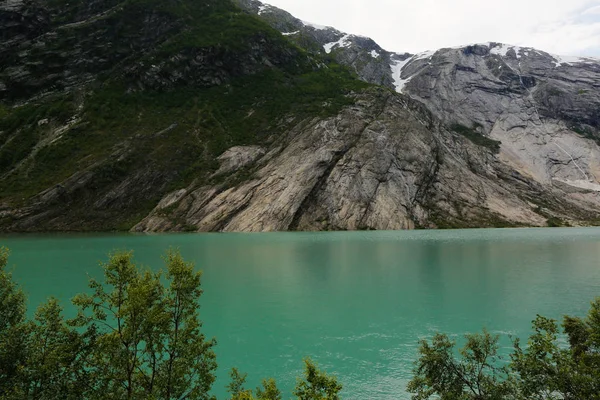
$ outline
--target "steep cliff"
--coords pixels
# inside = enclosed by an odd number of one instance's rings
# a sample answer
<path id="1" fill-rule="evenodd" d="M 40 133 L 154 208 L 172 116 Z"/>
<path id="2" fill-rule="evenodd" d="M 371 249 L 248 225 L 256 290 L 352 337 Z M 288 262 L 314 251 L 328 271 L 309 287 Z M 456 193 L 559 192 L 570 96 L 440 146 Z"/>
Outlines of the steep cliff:
<path id="1" fill-rule="evenodd" d="M 385 89 L 371 89 L 356 96 L 356 104 L 329 118 L 309 118 L 301 120 L 274 144 L 260 150 L 238 148 L 236 154 L 247 152 L 248 156 L 238 163 L 239 170 L 228 177 L 229 183 L 219 186 L 193 185 L 174 192 L 164 198 L 152 213 L 133 229 L 139 231 L 154 231 L 190 229 L 206 231 L 335 230 L 374 229 L 403 229 L 419 227 L 465 227 L 542 225 L 568 220 L 575 223 L 594 220 L 598 209 L 597 195 L 593 191 L 542 184 L 522 174 L 499 159 L 494 149 L 474 143 L 463 135 L 450 131 L 421 104 L 407 97 L 396 95 Z M 231 172 L 231 157 L 220 161 L 227 164 Z"/>
<path id="2" fill-rule="evenodd" d="M 600 191 L 600 155 L 598 146 L 600 139 L 600 61 L 589 58 L 562 58 L 538 50 L 492 43 L 455 49 L 445 49 L 407 63 L 402 73 L 407 82 L 403 89 L 414 98 L 426 104 L 433 113 L 448 124 L 463 130 L 469 129 L 482 135 L 501 142 L 498 158 L 518 171 L 542 184 L 561 187 L 565 185 L 585 190 Z"/>

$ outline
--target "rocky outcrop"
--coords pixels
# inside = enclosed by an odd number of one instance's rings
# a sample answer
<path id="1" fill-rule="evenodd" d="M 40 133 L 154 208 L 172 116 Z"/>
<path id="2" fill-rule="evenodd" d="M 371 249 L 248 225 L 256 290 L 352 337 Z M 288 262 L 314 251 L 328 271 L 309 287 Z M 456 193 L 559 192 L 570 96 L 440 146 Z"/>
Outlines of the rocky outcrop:
<path id="1" fill-rule="evenodd" d="M 195 230 L 204 231 L 350 230 L 365 229 L 408 229 L 417 227 L 545 225 L 549 216 L 556 216 L 576 222 L 589 217 L 600 205 L 600 199 L 587 190 L 575 190 L 566 197 L 563 192 L 524 176 L 497 158 L 493 152 L 449 131 L 420 104 L 409 98 L 392 94 L 384 90 L 373 90 L 358 96 L 357 103 L 333 118 L 303 120 L 291 129 L 286 137 L 255 162 L 254 168 L 245 180 L 232 186 L 190 187 L 169 194 L 148 217 L 134 227 L 135 231 Z M 232 149 L 225 154 L 236 153 L 238 149 Z"/>
<path id="2" fill-rule="evenodd" d="M 600 176 L 598 172 L 599 154 L 598 149 L 599 137 L 598 111 L 600 107 L 600 62 L 594 59 L 576 58 L 565 59 L 538 50 L 492 43 L 453 49 L 442 49 L 425 57 L 410 59 L 402 71 L 407 82 L 404 90 L 412 97 L 424 103 L 432 112 L 449 126 L 459 125 L 483 136 L 487 136 L 501 143 L 498 158 L 516 170 L 544 185 L 551 185 L 556 182 L 588 190 L 600 192 Z"/>
<path id="3" fill-rule="evenodd" d="M 390 53 L 373 44 L 371 40 L 340 32 L 330 27 L 322 27 L 296 20 L 294 28 L 300 34 L 307 35 L 340 63 L 353 69 L 362 80 L 393 88 L 423 103 L 449 129 L 467 136 L 477 143 L 497 146 L 497 158 L 520 174 L 528 177 L 543 185 L 554 186 L 559 189 L 568 186 L 596 193 L 600 192 L 600 176 L 598 172 L 598 145 L 600 141 L 600 60 L 594 58 L 557 56 L 535 49 L 495 43 L 489 43 L 429 51 L 415 55 Z M 246 9 L 269 21 L 279 19 L 282 11 L 270 6 L 259 6 L 256 0 L 246 0 Z M 380 60 L 387 66 L 372 67 Z"/>
<path id="4" fill-rule="evenodd" d="M 227 174 L 238 170 L 254 163 L 257 159 L 265 154 L 264 148 L 257 146 L 236 146 L 229 149 L 219 156 L 217 159 L 220 163 L 219 169 L 213 174 L 216 175 Z"/>

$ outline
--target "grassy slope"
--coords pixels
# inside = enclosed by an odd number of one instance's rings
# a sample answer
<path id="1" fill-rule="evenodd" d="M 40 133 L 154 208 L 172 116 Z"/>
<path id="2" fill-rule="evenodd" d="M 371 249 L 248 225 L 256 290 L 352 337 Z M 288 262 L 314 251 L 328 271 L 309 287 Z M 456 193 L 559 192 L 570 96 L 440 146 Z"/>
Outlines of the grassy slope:
<path id="1" fill-rule="evenodd" d="M 276 67 L 266 67 L 254 74 L 234 77 L 228 84 L 210 87 L 184 86 L 157 91 L 130 91 L 132 84 L 117 73 L 123 62 L 112 70 L 100 71 L 100 79 L 81 93 L 57 95 L 42 102 L 14 108 L 6 104 L 0 106 L 0 199 L 6 206 L 26 205 L 31 197 L 63 181 L 78 171 L 89 170 L 95 174 L 92 183 L 71 193 L 52 206 L 66 215 L 51 224 L 41 224 L 38 229 L 112 230 L 129 228 L 149 211 L 167 190 L 177 187 L 184 187 L 195 179 L 202 184 L 216 167 L 215 158 L 229 146 L 264 143 L 286 127 L 281 122 L 284 116 L 291 114 L 297 117 L 334 114 L 349 101 L 344 94 L 365 87 L 345 69 L 326 59 L 327 68 L 315 68 L 316 63 L 305 53 L 257 18 L 244 14 L 226 0 L 179 1 L 167 0 L 134 0 L 126 2 L 123 9 L 100 22 L 110 30 L 120 26 L 119 35 L 125 38 L 144 28 L 128 21 L 140 21 L 150 8 L 174 22 L 178 29 L 151 52 L 129 57 L 128 63 L 162 60 L 192 49 L 214 48 L 244 60 L 253 45 L 266 42 L 274 53 L 294 54 L 293 59 Z M 150 177 L 137 183 L 155 188 L 136 197 L 136 188 L 129 188 L 128 200 L 100 206 L 95 205 L 96 200 L 125 180 L 149 171 Z M 75 114 L 79 120 L 57 140 L 41 148 L 34 158 L 27 158 L 34 146 L 57 127 L 63 125 Z M 72 28 L 71 36 L 89 34 L 95 25 Z M 38 121 L 48 119 L 48 124 L 38 126 Z M 116 41 L 113 47 L 118 50 L 123 43 Z M 12 221 L 0 219 L 0 227 Z"/>

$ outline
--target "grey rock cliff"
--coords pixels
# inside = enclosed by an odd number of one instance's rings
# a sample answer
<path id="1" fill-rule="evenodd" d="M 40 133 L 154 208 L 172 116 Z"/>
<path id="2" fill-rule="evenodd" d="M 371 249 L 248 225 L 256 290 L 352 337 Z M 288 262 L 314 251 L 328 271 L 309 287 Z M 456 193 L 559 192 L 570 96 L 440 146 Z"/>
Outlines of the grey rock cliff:
<path id="1" fill-rule="evenodd" d="M 424 103 L 439 118 L 449 126 L 460 125 L 501 142 L 498 158 L 525 175 L 545 185 L 556 183 L 600 192 L 599 158 L 600 129 L 600 61 L 588 58 L 572 58 L 566 59 L 533 49 L 490 43 L 454 49 L 443 49 L 424 57 L 408 61 L 402 72 L 407 82 L 404 89 L 411 97 Z"/>
<path id="2" fill-rule="evenodd" d="M 525 225 L 544 225 L 549 214 L 576 221 L 588 218 L 599 206 L 598 199 L 590 191 L 576 190 L 569 196 L 553 186 L 545 186 L 523 175 L 498 159 L 491 151 L 449 131 L 419 103 L 407 97 L 395 95 L 386 90 L 373 90 L 358 96 L 357 104 L 326 120 L 313 119 L 301 121 L 282 139 L 257 160 L 248 178 L 232 186 L 210 187 L 189 187 L 169 194 L 146 219 L 134 227 L 135 231 L 197 230 L 206 231 L 352 230 L 361 229 L 408 229 L 416 227 Z M 546 206 L 543 210 L 538 200 L 543 198 Z"/>
<path id="3" fill-rule="evenodd" d="M 477 140 L 488 138 L 498 142 L 499 150 L 495 158 L 524 176 L 541 185 L 561 191 L 566 189 L 568 197 L 573 197 L 572 191 L 584 191 L 585 195 L 579 195 L 597 204 L 600 191 L 599 159 L 600 129 L 600 60 L 594 58 L 557 56 L 535 49 L 495 43 L 487 43 L 421 53 L 417 55 L 392 53 L 379 48 L 372 40 L 340 32 L 330 27 L 315 27 L 308 23 L 296 21 L 297 34 L 309 35 L 326 53 L 330 53 L 339 62 L 352 68 L 362 80 L 393 88 L 424 104 L 447 128 Z M 260 18 L 278 19 L 282 11 L 270 6 L 260 6 Z"/>

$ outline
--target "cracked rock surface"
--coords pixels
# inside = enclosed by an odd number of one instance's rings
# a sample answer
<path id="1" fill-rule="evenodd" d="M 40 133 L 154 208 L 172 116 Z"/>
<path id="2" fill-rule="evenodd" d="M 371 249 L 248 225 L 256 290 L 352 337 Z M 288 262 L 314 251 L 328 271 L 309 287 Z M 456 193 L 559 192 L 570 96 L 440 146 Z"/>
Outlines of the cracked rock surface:
<path id="1" fill-rule="evenodd" d="M 169 194 L 165 199 L 179 198 L 177 203 L 168 202 L 161 204 L 132 230 L 139 231 L 162 231 L 188 229 L 203 231 L 353 230 L 362 229 L 409 229 L 417 227 L 455 226 L 544 225 L 547 220 L 535 202 L 542 197 L 553 211 L 566 210 L 560 214 L 577 220 L 598 207 L 598 197 L 591 191 L 576 189 L 568 199 L 559 189 L 541 184 L 503 162 L 488 149 L 475 145 L 463 137 L 450 132 L 422 105 L 407 97 L 395 95 L 385 90 L 372 90 L 360 95 L 355 106 L 348 108 L 333 118 L 304 120 L 291 129 L 288 135 L 257 161 L 249 178 L 230 187 L 191 187 Z M 170 209 L 168 215 L 163 212 L 167 205 Z"/>

